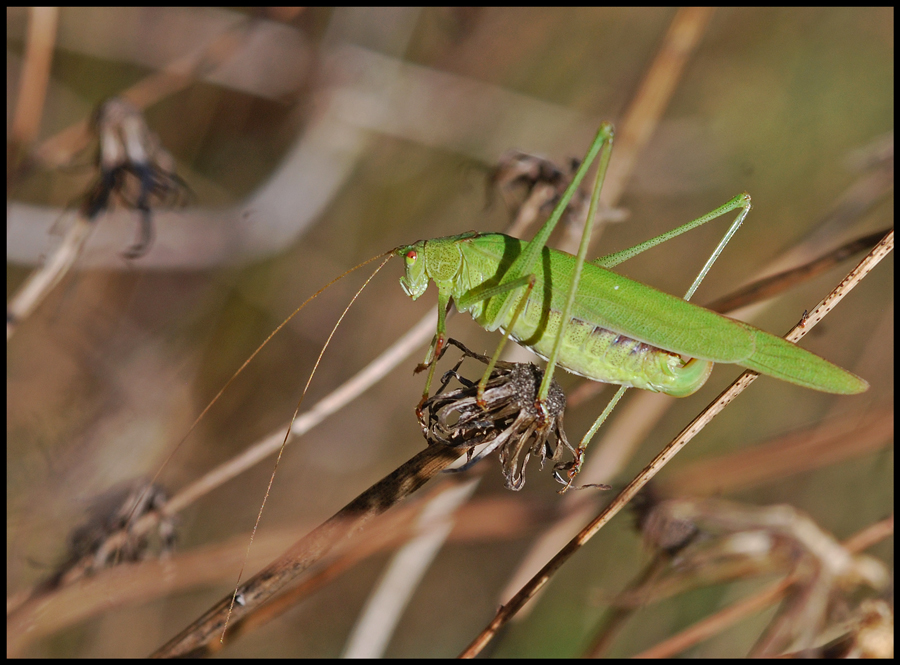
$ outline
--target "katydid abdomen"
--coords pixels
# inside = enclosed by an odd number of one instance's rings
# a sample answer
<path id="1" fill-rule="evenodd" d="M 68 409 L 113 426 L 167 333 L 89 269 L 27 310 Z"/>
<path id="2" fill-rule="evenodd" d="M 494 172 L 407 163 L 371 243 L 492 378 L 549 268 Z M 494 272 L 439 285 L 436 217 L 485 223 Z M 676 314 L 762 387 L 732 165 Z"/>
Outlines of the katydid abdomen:
<path id="1" fill-rule="evenodd" d="M 865 380 L 781 338 L 660 291 L 593 264 L 584 264 L 568 326 L 563 336 L 558 363 L 569 371 L 594 380 L 682 396 L 696 392 L 706 381 L 714 363 L 732 363 L 814 390 L 844 394 L 858 393 L 868 388 Z M 426 290 L 428 279 L 487 330 L 508 330 L 514 340 L 546 359 L 559 332 L 562 309 L 572 278 L 577 257 L 544 247 L 534 273 L 534 286 L 517 320 L 510 329 L 510 319 L 527 290 L 523 286 L 512 293 L 504 314 L 491 321 L 487 315 L 489 299 L 477 296 L 495 287 L 528 242 L 500 234 L 467 234 L 419 242 L 401 250 L 408 257 L 404 288 L 414 298 Z"/>

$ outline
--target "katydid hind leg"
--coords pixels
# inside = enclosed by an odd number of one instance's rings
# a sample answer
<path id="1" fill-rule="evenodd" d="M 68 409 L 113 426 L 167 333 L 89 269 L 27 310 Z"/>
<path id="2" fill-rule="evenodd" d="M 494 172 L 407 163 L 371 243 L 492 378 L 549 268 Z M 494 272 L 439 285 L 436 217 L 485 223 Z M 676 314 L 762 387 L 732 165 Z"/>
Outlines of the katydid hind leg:
<path id="1" fill-rule="evenodd" d="M 546 413 L 545 405 L 562 344 L 569 322 L 580 283 L 580 279 L 588 250 L 592 228 L 599 204 L 599 199 L 611 156 L 614 131 L 612 125 L 604 122 L 597 136 L 600 141 L 600 157 L 591 196 L 588 214 L 585 222 L 574 269 L 565 304 L 561 314 L 560 328 L 553 345 L 538 394 L 538 403 L 541 413 Z"/>
<path id="2" fill-rule="evenodd" d="M 534 270 L 551 234 L 568 206 L 569 202 L 598 155 L 601 155 L 598 180 L 601 184 L 609 159 L 614 131 L 612 124 L 604 122 L 600 127 L 590 147 L 586 156 L 560 200 L 548 219 L 503 276 L 497 286 L 501 288 L 526 278 L 533 285 Z M 486 317 L 490 324 L 505 320 L 514 302 L 514 291 L 528 286 L 520 285 L 511 291 L 501 293 L 499 297 L 490 298 L 486 306 Z M 538 396 L 539 409 L 544 413 L 543 404 L 548 395 L 559 347 L 559 337 L 555 343 L 555 352 L 550 358 Z M 572 282 L 567 307 L 570 314 L 571 304 L 578 287 L 578 275 L 585 259 L 581 255 L 579 270 Z M 505 343 L 505 335 L 491 359 L 495 363 Z M 596 202 L 592 199 L 591 210 L 587 218 L 591 220 L 596 209 Z M 482 378 L 481 384 L 486 384 L 491 368 L 490 366 Z M 589 240 L 590 224 L 589 222 L 585 224 Z M 595 197 L 599 195 L 599 190 L 595 186 Z M 568 313 L 564 311 L 563 322 Z M 524 297 L 518 303 L 524 303 Z M 586 245 L 583 237 L 582 244 Z"/>
<path id="3" fill-rule="evenodd" d="M 620 252 L 602 257 L 594 262 L 603 267 L 613 266 L 644 251 L 737 209 L 739 213 L 702 268 L 684 296 L 684 300 L 690 300 L 727 244 L 744 221 L 751 208 L 749 195 L 745 193 L 736 197 L 721 207 L 674 230 L 660 235 L 650 240 Z M 583 438 L 576 451 L 576 459 L 570 468 L 566 469 L 567 483 L 561 491 L 565 491 L 571 487 L 575 477 L 580 471 L 586 449 L 593 437 L 608 417 L 628 388 L 622 386 L 617 392 Z M 704 362 L 692 358 L 689 363 Z"/>
<path id="4" fill-rule="evenodd" d="M 718 208 L 677 228 L 654 237 L 648 240 L 623 250 L 602 256 L 594 260 L 594 264 L 607 269 L 615 267 L 621 263 L 665 242 L 716 219 L 721 216 L 735 210 L 740 210 L 739 214 L 710 258 L 692 288 L 696 288 L 731 237 L 741 225 L 751 208 L 751 200 L 749 194 L 742 193 Z"/>

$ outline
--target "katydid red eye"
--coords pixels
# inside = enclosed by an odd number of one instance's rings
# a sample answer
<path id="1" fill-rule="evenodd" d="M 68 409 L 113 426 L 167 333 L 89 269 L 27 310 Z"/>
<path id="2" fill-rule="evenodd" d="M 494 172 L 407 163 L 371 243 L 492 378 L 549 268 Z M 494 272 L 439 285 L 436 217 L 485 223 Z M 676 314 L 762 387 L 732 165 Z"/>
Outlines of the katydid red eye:
<path id="1" fill-rule="evenodd" d="M 407 252 L 406 257 L 407 261 L 411 262 L 416 260 L 417 258 L 417 253 L 415 250 L 411 250 Z"/>

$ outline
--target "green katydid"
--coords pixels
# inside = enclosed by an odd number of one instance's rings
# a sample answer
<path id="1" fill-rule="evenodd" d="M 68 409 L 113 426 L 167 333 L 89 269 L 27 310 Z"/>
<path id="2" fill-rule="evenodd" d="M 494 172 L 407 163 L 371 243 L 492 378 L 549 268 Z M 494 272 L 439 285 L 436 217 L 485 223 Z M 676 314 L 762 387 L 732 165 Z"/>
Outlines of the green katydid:
<path id="1" fill-rule="evenodd" d="M 575 176 L 550 217 L 530 242 L 499 234 L 469 233 L 422 241 L 395 249 L 393 254 L 405 257 L 405 274 L 400 280 L 404 291 L 414 300 L 422 295 L 432 280 L 438 288 L 438 327 L 423 364 L 417 370 L 429 369 L 421 405 L 428 396 L 435 365 L 445 344 L 445 318 L 451 300 L 458 310 L 467 312 L 488 331 L 499 330 L 505 334 L 491 360 L 495 362 L 509 337 L 549 361 L 538 394 L 538 408 L 543 408 L 556 365 L 596 381 L 620 384 L 621 388 L 583 440 L 569 475 L 569 483 L 579 469 L 584 448 L 628 386 L 679 396 L 691 395 L 707 381 L 714 363 L 732 363 L 801 386 L 829 393 L 856 394 L 869 388 L 863 379 L 784 339 L 690 303 L 692 295 L 751 208 L 749 195 L 743 194 L 698 219 L 638 245 L 587 263 L 585 259 L 593 220 L 611 152 L 614 130 L 611 124 L 603 123 Z M 682 300 L 612 272 L 610 268 L 654 246 L 737 209 L 738 216 Z M 577 257 L 545 246 L 571 198 L 599 153 L 599 161 L 588 217 Z M 492 368 L 490 363 L 479 386 L 479 399 Z"/>
<path id="2" fill-rule="evenodd" d="M 534 402 L 546 425 L 549 418 L 546 406 L 556 365 L 595 380 L 622 385 L 575 451 L 575 461 L 555 466 L 559 480 L 569 489 L 581 465 L 585 447 L 628 386 L 679 396 L 691 395 L 705 383 L 715 362 L 733 363 L 802 386 L 826 392 L 848 394 L 863 392 L 869 386 L 864 380 L 781 338 L 687 302 L 750 210 L 750 197 L 743 193 L 705 216 L 631 248 L 586 263 L 592 221 L 610 157 L 614 131 L 611 124 L 604 123 L 553 213 L 530 242 L 499 234 L 467 233 L 401 246 L 360 264 L 322 288 L 289 316 L 233 375 L 232 381 L 282 327 L 324 289 L 350 272 L 377 259 L 384 258 L 340 316 L 332 335 L 357 296 L 392 256 L 404 256 L 406 272 L 400 281 L 405 293 L 417 300 L 433 280 L 438 288 L 438 325 L 424 361 L 416 370 L 429 370 L 420 408 L 426 401 L 435 370 L 446 341 L 446 315 L 451 301 L 487 329 L 505 333 L 478 386 L 479 404 L 504 344 L 509 337 L 549 360 Z M 732 211 L 738 211 L 737 217 L 682 300 L 612 272 L 608 269 L 663 242 Z M 546 248 L 547 241 L 589 168 L 600 155 L 588 216 L 577 256 Z M 195 626 L 198 633 L 218 631 L 224 613 L 226 624 L 236 604 L 245 609 L 248 600 L 247 589 L 253 588 L 253 602 L 260 602 L 274 589 L 252 582 L 241 588 L 240 579 L 232 597 L 213 607 Z M 281 575 L 298 568 L 279 561 L 273 564 Z M 169 644 L 176 652 L 184 635 L 193 636 L 193 626 Z M 275 573 L 271 565 L 257 577 L 268 581 Z M 292 431 L 288 427 L 278 460 Z M 315 367 L 302 394 L 306 395 Z M 266 494 L 267 498 L 274 478 L 274 469 Z"/>

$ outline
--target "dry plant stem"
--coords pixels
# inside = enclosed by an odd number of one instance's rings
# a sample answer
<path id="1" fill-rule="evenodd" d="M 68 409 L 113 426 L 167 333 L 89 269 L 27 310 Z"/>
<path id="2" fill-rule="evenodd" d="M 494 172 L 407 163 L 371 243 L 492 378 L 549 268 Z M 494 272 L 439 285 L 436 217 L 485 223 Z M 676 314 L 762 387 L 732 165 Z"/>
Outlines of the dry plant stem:
<path id="1" fill-rule="evenodd" d="M 331 415 L 345 406 L 381 379 L 415 350 L 428 342 L 433 334 L 435 313 L 434 308 L 399 340 L 359 372 L 298 417 L 291 429 L 288 443 L 307 432 Z M 254 444 L 244 452 L 211 470 L 176 494 L 166 506 L 166 513 L 176 513 L 216 488 L 278 451 L 284 440 L 284 426 Z"/>
<path id="2" fill-rule="evenodd" d="M 19 150 L 25 148 L 34 140 L 38 133 L 43 112 L 56 38 L 59 13 L 59 9 L 54 7 L 32 7 L 29 11 L 28 31 L 19 88 L 9 134 L 10 146 L 8 157 L 8 173 L 12 171 L 19 157 Z"/>
<path id="3" fill-rule="evenodd" d="M 584 652 L 583 656 L 589 658 L 603 658 L 611 645 L 632 616 L 641 608 L 636 605 L 626 605 L 614 603 L 609 617 L 604 620 L 604 624 L 593 640 L 589 648 Z M 668 564 L 667 558 L 659 551 L 654 558 L 637 578 L 631 582 L 623 593 L 633 592 L 641 588 L 664 570 Z"/>
<path id="4" fill-rule="evenodd" d="M 521 237 L 530 226 L 537 220 L 541 210 L 544 205 L 552 201 L 557 192 L 555 188 L 551 185 L 543 183 L 538 183 L 524 203 L 520 206 L 515 219 L 510 225 L 506 231 L 507 234 L 515 237 Z"/>
<path id="5" fill-rule="evenodd" d="M 664 658 L 682 652 L 696 644 L 720 633 L 743 618 L 756 613 L 776 602 L 790 589 L 795 579 L 791 575 L 784 579 L 767 587 L 763 591 L 730 606 L 712 616 L 705 619 L 676 635 L 635 656 L 635 658 Z"/>
<path id="6" fill-rule="evenodd" d="M 433 334 L 435 312 L 433 308 L 422 320 L 393 345 L 366 367 L 299 417 L 294 424 L 289 442 L 308 431 L 361 394 L 384 376 L 415 349 L 425 344 Z M 201 497 L 279 450 L 284 438 L 284 429 L 280 428 L 240 455 L 215 468 L 174 495 L 163 508 L 163 516 L 175 515 Z M 138 537 L 155 529 L 161 516 L 156 513 L 148 513 L 132 524 L 127 532 L 121 531 L 111 535 L 104 547 L 111 549 L 118 548 L 128 537 Z M 34 594 L 24 594 L 23 599 L 31 598 Z"/>
<path id="7" fill-rule="evenodd" d="M 456 515 L 463 504 L 468 501 L 480 483 L 480 477 L 475 477 L 461 483 L 447 487 L 445 491 L 433 497 L 423 508 L 416 521 L 415 534 L 396 552 L 367 601 L 345 646 L 342 656 L 346 658 L 373 658 L 382 656 L 410 600 L 434 558 L 441 549 L 453 528 Z"/>
<path id="8" fill-rule="evenodd" d="M 862 552 L 892 536 L 894 532 L 894 515 L 876 523 L 860 531 L 844 542 L 844 547 L 849 551 L 855 553 Z"/>
<path id="9" fill-rule="evenodd" d="M 382 378 L 414 350 L 428 341 L 433 333 L 434 310 L 431 310 L 423 319 L 367 366 L 294 420 L 286 438 L 285 431 L 287 426 L 282 426 L 251 446 L 246 451 L 218 466 L 182 490 L 171 499 L 164 510 L 168 514 L 176 513 L 206 494 L 279 450 L 282 446 L 308 431 L 350 402 Z M 240 372 L 261 349 L 262 345 L 241 367 Z M 211 403 L 192 425 L 192 430 L 209 408 Z M 284 325 L 284 323 L 269 336 L 264 344 Z M 227 388 L 227 384 L 220 391 L 219 396 Z"/>
<path id="10" fill-rule="evenodd" d="M 726 313 L 773 297 L 811 279 L 828 270 L 856 253 L 869 250 L 891 230 L 884 229 L 850 241 L 839 247 L 826 253 L 807 263 L 777 274 L 762 278 L 704 306 L 708 309 L 721 313 Z"/>
<path id="11" fill-rule="evenodd" d="M 679 82 L 686 63 L 698 45 L 714 12 L 711 8 L 696 7 L 679 9 L 673 19 L 652 64 L 646 73 L 626 112 L 616 137 L 616 156 L 606 174 L 601 201 L 608 208 L 613 208 L 623 192 L 641 152 L 652 136 Z M 582 231 L 568 226 L 565 239 L 560 243 L 560 249 L 573 253 L 578 246 Z M 592 235 L 592 245 L 599 241 L 599 228 Z"/>
<path id="12" fill-rule="evenodd" d="M 135 603 L 148 603 L 174 593 L 188 592 L 199 587 L 217 585 L 228 587 L 246 552 L 246 536 L 237 535 L 222 543 L 195 548 L 164 561 L 147 561 L 106 569 L 77 583 L 30 600 L 19 594 L 7 598 L 7 655 L 20 656 L 36 641 L 73 625 Z M 416 526 L 433 497 L 445 491 L 450 482 L 431 483 L 421 490 L 415 502 L 404 502 L 368 523 L 363 537 L 348 540 L 334 548 L 310 571 L 245 621 L 229 624 L 229 639 L 236 640 L 242 632 L 251 632 L 270 619 L 278 616 L 362 561 L 378 553 L 388 555 L 416 535 Z M 555 517 L 546 506 L 511 495 L 468 503 L 455 517 L 456 521 L 451 537 L 452 541 L 466 543 L 505 542 L 520 538 L 524 530 L 549 524 Z M 297 528 L 284 526 L 270 531 L 257 540 L 251 560 L 253 570 L 260 569 L 285 551 L 296 539 Z"/>
<path id="13" fill-rule="evenodd" d="M 287 584 L 315 563 L 339 541 L 352 535 L 371 519 L 387 510 L 403 498 L 414 492 L 433 476 L 445 468 L 459 457 L 459 451 L 447 447 L 431 446 L 418 454 L 353 500 L 332 517 L 299 541 L 282 556 L 246 582 L 238 590 L 238 600 L 231 611 L 231 621 L 237 621 L 246 618 Z M 217 650 L 224 642 L 221 635 L 233 599 L 230 593 L 179 635 L 155 653 L 153 657 L 197 656 Z"/>
<path id="14" fill-rule="evenodd" d="M 27 318 L 67 273 L 77 259 L 94 226 L 94 222 L 79 214 L 74 223 L 67 233 L 61 245 L 44 265 L 32 273 L 10 301 L 7 310 L 7 336 L 8 342 L 20 323 Z"/>
<path id="15" fill-rule="evenodd" d="M 792 574 L 785 578 L 693 625 L 673 636 L 634 656 L 636 658 L 664 658 L 671 657 L 721 632 L 746 617 L 756 613 L 777 602 L 786 594 L 796 579 Z M 844 548 L 851 553 L 856 554 L 893 535 L 893 518 L 889 518 L 864 529 L 843 543 Z"/>
<path id="16" fill-rule="evenodd" d="M 657 488 L 662 496 L 713 496 L 721 494 L 726 488 L 730 494 L 782 479 L 794 477 L 798 474 L 842 463 L 883 449 L 892 444 L 894 428 L 894 410 L 892 406 L 878 409 L 866 409 L 864 416 L 857 412 L 829 419 L 822 423 L 790 433 L 754 447 L 697 461 L 658 481 Z M 852 443 L 847 439 L 852 433 Z"/>
<path id="17" fill-rule="evenodd" d="M 258 611 L 240 621 L 228 625 L 228 640 L 234 640 L 245 633 L 250 632 L 294 607 L 299 602 L 372 555 L 381 552 L 388 553 L 403 548 L 434 528 L 444 529 L 444 518 L 432 519 L 435 505 L 458 501 L 461 493 L 468 494 L 474 486 L 473 480 L 456 485 L 449 483 L 436 484 L 415 503 L 399 506 L 366 525 L 366 537 L 344 542 L 344 546 L 335 547 L 313 572 L 303 576 L 302 580 L 268 602 Z M 460 519 L 453 527 L 465 526 Z M 457 513 L 446 514 L 455 520 Z M 438 511 L 445 512 L 441 506 Z"/>
<path id="18" fill-rule="evenodd" d="M 461 657 L 474 657 L 483 649 L 501 627 L 513 617 L 525 603 L 539 591 L 562 565 L 633 499 L 636 494 L 698 433 L 720 412 L 756 379 L 758 374 L 747 370 L 727 389 L 722 393 L 645 467 L 600 514 L 583 529 L 514 596 L 506 605 L 502 606 L 492 621 L 472 642 L 462 653 Z M 893 231 L 891 231 L 852 272 L 795 327 L 784 338 L 796 343 L 804 336 L 893 249 Z"/>

